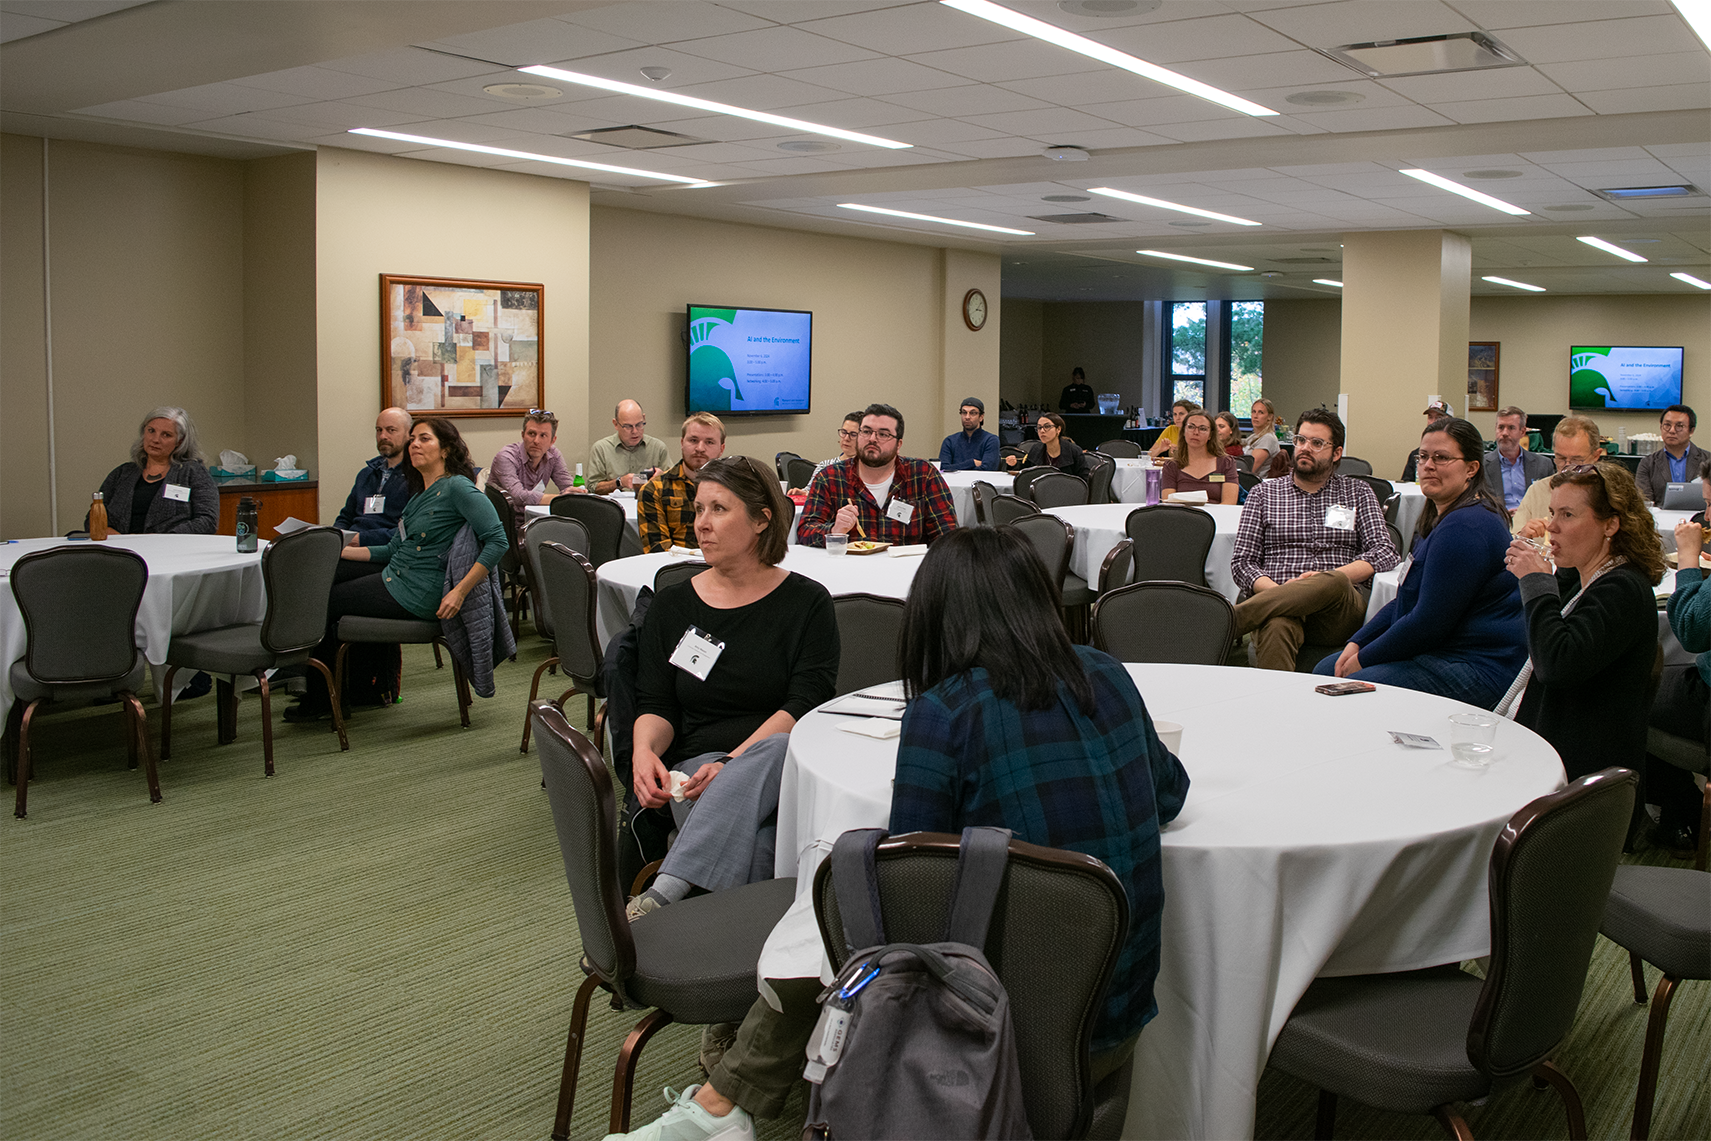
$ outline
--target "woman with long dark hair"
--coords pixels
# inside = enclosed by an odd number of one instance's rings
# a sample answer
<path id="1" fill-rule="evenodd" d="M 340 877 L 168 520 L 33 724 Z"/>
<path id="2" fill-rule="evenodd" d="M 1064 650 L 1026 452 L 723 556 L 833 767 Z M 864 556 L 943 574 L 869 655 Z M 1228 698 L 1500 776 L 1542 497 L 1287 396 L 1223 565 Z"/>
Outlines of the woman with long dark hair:
<path id="1" fill-rule="evenodd" d="M 1320 661 L 1315 673 L 1401 686 L 1491 708 L 1505 691 L 1526 658 L 1526 635 L 1519 592 L 1513 578 L 1504 571 L 1509 542 L 1508 513 L 1479 477 L 1485 454 L 1480 432 L 1466 420 L 1445 417 L 1427 426 L 1418 449 L 1419 484 L 1429 501 L 1422 514 L 1412 555 L 1402 566 L 1397 595 L 1366 623 L 1338 655 Z"/>

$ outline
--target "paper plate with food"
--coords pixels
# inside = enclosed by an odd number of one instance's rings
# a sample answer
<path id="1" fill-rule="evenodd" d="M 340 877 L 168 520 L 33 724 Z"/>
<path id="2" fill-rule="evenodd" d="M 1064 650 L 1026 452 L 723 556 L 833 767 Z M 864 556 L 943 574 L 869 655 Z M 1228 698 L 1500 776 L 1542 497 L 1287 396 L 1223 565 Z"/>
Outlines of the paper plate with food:
<path id="1" fill-rule="evenodd" d="M 870 555 L 885 551 L 891 547 L 891 543 L 869 540 L 851 540 L 847 547 L 847 553 L 851 555 Z"/>

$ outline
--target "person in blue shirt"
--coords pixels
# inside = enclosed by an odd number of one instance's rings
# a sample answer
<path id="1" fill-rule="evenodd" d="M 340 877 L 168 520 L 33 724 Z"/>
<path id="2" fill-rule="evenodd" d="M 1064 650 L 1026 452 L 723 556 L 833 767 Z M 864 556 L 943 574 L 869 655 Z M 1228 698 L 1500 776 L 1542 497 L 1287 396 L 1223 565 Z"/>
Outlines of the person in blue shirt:
<path id="1" fill-rule="evenodd" d="M 394 407 L 382 410 L 375 423 L 376 455 L 359 471 L 352 489 L 334 524 L 341 529 L 356 532 L 362 544 L 385 544 L 395 530 L 411 493 L 403 463 L 412 421 L 410 414 L 401 408 Z"/>
<path id="2" fill-rule="evenodd" d="M 1669 483 L 1686 483 L 1693 479 L 1701 466 L 1711 455 L 1693 443 L 1692 436 L 1696 426 L 1696 415 L 1692 407 L 1675 403 L 1661 413 L 1659 429 L 1663 446 L 1642 458 L 1635 474 L 1636 482 L 1648 503 L 1658 505 L 1662 503 Z"/>
<path id="3" fill-rule="evenodd" d="M 1554 474 L 1555 468 L 1550 458 L 1532 453 L 1524 447 L 1527 438 L 1526 413 L 1518 406 L 1508 406 L 1499 411 L 1496 418 L 1497 447 L 1483 466 L 1482 479 L 1487 490 L 1511 512 L 1518 508 L 1529 486 L 1535 481 Z"/>
<path id="4" fill-rule="evenodd" d="M 1465 419 L 1443 418 L 1427 427 L 1417 453 L 1419 483 L 1429 502 L 1422 515 L 1411 560 L 1404 565 L 1397 596 L 1356 632 L 1338 656 L 1327 656 L 1314 670 L 1319 674 L 1394 685 L 1443 696 L 1489 709 L 1502 697 L 1527 660 L 1527 631 L 1517 581 L 1506 570 L 1505 558 L 1510 542 L 1507 513 L 1480 477 L 1485 455 L 1479 431 Z"/>
<path id="5" fill-rule="evenodd" d="M 998 437 L 983 430 L 984 404 L 979 398 L 971 396 L 963 401 L 959 410 L 963 430 L 947 436 L 942 443 L 939 457 L 940 471 L 945 472 L 972 470 L 1000 471 L 1000 443 Z"/>

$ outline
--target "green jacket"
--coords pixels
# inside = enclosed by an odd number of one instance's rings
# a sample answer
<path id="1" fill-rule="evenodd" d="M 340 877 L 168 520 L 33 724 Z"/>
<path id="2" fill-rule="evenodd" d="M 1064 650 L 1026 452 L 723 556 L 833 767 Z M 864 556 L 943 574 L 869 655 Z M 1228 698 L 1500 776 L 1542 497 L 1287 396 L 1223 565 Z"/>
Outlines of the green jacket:
<path id="1" fill-rule="evenodd" d="M 504 529 L 490 500 L 463 476 L 445 476 L 406 502 L 398 530 L 382 545 L 368 544 L 371 561 L 385 565 L 384 583 L 400 605 L 425 618 L 434 618 L 444 594 L 444 558 L 459 530 L 468 523 L 482 546 L 477 560 L 491 573 L 508 546 Z"/>

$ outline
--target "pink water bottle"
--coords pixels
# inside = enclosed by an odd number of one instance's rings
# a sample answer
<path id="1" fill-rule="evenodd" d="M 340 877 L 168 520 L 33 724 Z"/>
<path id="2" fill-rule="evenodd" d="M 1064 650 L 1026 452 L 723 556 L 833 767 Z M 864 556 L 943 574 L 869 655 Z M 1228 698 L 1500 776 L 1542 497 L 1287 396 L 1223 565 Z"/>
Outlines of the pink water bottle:
<path id="1" fill-rule="evenodd" d="M 1162 476 L 1162 469 L 1152 465 L 1144 470 L 1145 480 L 1145 505 L 1157 505 L 1161 500 Z"/>

